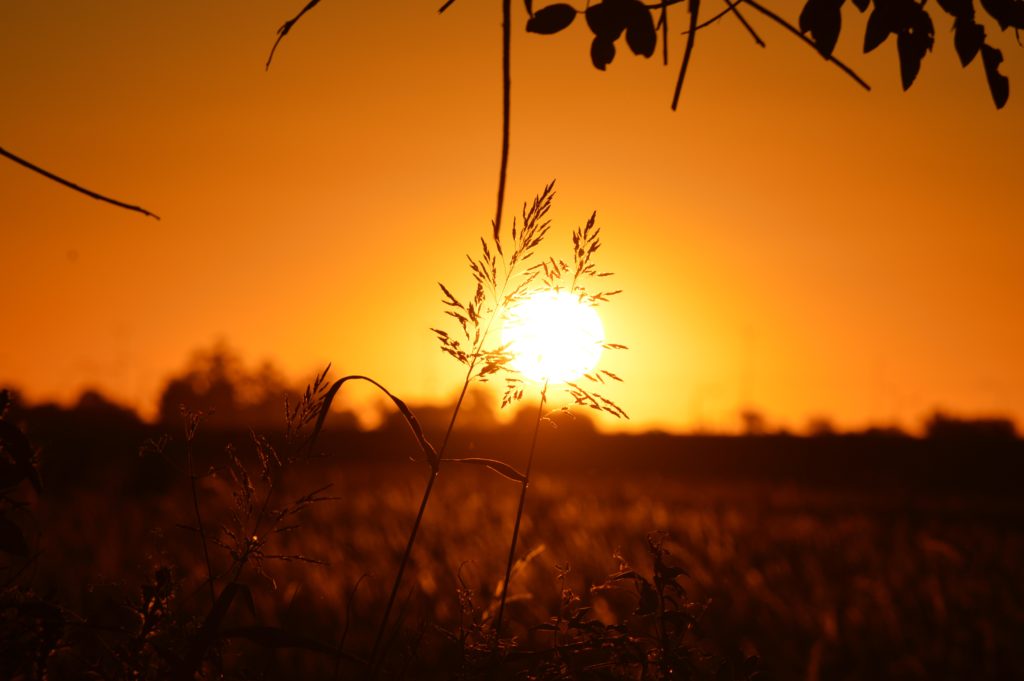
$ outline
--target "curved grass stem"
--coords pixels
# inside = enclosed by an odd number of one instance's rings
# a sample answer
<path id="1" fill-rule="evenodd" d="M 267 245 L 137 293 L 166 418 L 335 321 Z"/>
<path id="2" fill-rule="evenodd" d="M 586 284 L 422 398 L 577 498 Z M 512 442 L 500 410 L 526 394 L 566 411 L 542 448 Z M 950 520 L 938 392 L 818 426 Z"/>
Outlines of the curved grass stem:
<path id="1" fill-rule="evenodd" d="M 472 374 L 475 367 L 475 361 L 469 366 L 464 383 L 447 428 L 438 456 L 438 464 L 432 468 L 431 475 L 424 490 L 423 497 L 404 552 L 378 629 L 370 656 L 371 674 L 375 678 L 379 670 L 379 662 L 378 657 L 381 653 L 380 647 L 387 629 L 388 622 L 398 594 L 404 573 L 410 559 L 412 550 L 435 482 L 439 472 L 439 464 L 445 453 L 449 440 L 472 378 Z"/>

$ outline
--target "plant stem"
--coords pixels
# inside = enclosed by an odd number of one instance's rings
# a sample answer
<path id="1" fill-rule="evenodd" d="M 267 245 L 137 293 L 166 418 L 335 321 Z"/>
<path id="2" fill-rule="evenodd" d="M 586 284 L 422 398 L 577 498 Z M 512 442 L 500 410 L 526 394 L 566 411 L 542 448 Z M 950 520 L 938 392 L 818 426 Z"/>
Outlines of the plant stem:
<path id="1" fill-rule="evenodd" d="M 198 499 L 197 486 L 197 478 L 194 472 L 192 444 L 192 434 L 188 433 L 186 439 L 187 471 L 190 484 L 191 495 L 196 522 L 201 541 L 205 561 L 208 573 L 208 581 L 211 597 L 211 603 L 215 604 L 217 600 L 214 581 L 214 576 L 208 548 L 208 544 L 203 523 Z"/>
<path id="2" fill-rule="evenodd" d="M 424 491 L 423 497 L 401 561 L 397 575 L 374 642 L 370 657 L 370 662 L 373 669 L 372 677 L 376 677 L 377 656 L 391 611 L 394 605 L 404 572 L 410 558 L 412 549 L 435 481 L 439 470 L 433 469 Z"/>
<path id="3" fill-rule="evenodd" d="M 498 613 L 495 621 L 496 643 L 500 636 L 502 623 L 512 570 L 527 490 L 538 438 L 540 424 L 546 401 L 547 381 L 545 381 L 542 391 L 526 469 L 522 485 L 512 538 Z"/>
<path id="4" fill-rule="evenodd" d="M 438 468 L 432 470 L 431 475 L 425 488 L 423 497 L 406 546 L 383 616 L 376 635 L 370 658 L 374 676 L 376 675 L 376 659 L 383 636 L 400 587 L 403 575 L 411 556 L 411 552 L 429 500 L 433 486 L 439 472 Z M 470 365 L 461 391 L 455 406 L 440 449 L 438 454 L 439 458 L 443 457 L 460 410 L 468 390 L 475 364 L 475 359 Z"/>
<path id="5" fill-rule="evenodd" d="M 510 101 L 511 97 L 510 88 L 511 20 L 511 0 L 502 0 L 503 22 L 502 28 L 503 42 L 503 118 L 502 147 L 497 196 L 497 204 L 495 220 L 495 230 L 500 230 L 502 217 L 504 196 L 507 182 L 507 170 L 509 157 L 510 119 Z"/>
<path id="6" fill-rule="evenodd" d="M 507 182 L 507 174 L 510 146 L 510 112 L 511 90 L 510 66 L 511 46 L 511 0 L 502 0 L 503 23 L 502 28 L 502 77 L 503 91 L 502 114 L 503 120 L 501 158 L 499 172 L 496 213 L 494 223 L 495 232 L 500 230 L 502 218 L 504 198 Z M 419 510 L 410 535 L 375 641 L 370 658 L 372 669 L 372 675 L 376 677 L 377 667 L 376 658 L 411 552 L 438 471 L 436 467 L 432 472 L 424 493 Z M 470 366 L 439 451 L 439 457 L 443 458 L 452 431 L 471 380 L 475 364 L 475 358 Z M 515 532 L 518 533 L 518 518 Z M 522 500 L 519 507 L 521 515 Z"/>

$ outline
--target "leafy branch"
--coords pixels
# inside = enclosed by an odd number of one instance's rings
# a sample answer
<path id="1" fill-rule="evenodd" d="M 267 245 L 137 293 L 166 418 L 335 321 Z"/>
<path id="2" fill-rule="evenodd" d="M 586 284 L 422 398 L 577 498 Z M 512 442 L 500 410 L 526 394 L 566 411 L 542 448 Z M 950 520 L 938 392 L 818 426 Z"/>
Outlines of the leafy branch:
<path id="1" fill-rule="evenodd" d="M 689 19 L 683 58 L 672 101 L 672 109 L 677 108 L 683 83 L 691 62 L 697 32 L 715 23 L 726 14 L 732 13 L 758 44 L 764 46 L 764 41 L 738 8 L 745 4 L 816 49 L 820 55 L 866 89 L 871 88 L 861 77 L 833 54 L 842 28 L 841 10 L 847 0 L 806 0 L 796 26 L 756 0 L 724 0 L 726 7 L 703 23 L 699 21 L 700 0 L 669 0 L 647 5 L 640 0 L 603 0 L 579 10 L 566 3 L 556 3 L 534 11 L 530 0 L 525 3 L 530 17 L 525 25 L 528 32 L 550 35 L 568 28 L 579 14 L 583 14 L 594 37 L 590 49 L 592 64 L 604 71 L 616 55 L 615 44 L 624 33 L 629 49 L 636 55 L 650 58 L 655 52 L 658 28 L 662 29 L 663 44 L 667 39 L 668 8 L 686 2 Z M 906 90 L 916 80 L 923 59 L 934 45 L 934 23 L 923 2 L 916 0 L 850 0 L 861 13 L 871 10 L 865 31 L 863 52 L 871 52 L 892 35 L 896 35 L 902 87 Z M 988 43 L 984 27 L 976 19 L 974 0 L 938 0 L 939 7 L 954 19 L 954 44 L 962 65 L 966 68 L 980 52 L 991 95 L 997 108 L 1004 107 L 1009 95 L 1009 81 L 998 69 L 1003 59 L 1002 52 Z M 1020 43 L 1019 31 L 1024 27 L 1024 4 L 1018 0 L 981 0 L 982 9 L 1004 30 L 1014 28 Z M 667 64 L 668 47 L 663 46 L 664 59 Z"/>

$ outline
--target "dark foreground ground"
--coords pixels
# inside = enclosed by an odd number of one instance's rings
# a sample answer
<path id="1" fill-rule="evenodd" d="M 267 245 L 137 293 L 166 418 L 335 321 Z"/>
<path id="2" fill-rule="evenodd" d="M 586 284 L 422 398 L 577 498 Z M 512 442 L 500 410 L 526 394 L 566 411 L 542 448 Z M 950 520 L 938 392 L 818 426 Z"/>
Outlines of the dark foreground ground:
<path id="1" fill-rule="evenodd" d="M 551 631 L 536 628 L 559 613 L 564 587 L 593 607 L 588 617 L 610 624 L 633 615 L 640 605 L 609 589 L 593 589 L 627 566 L 651 575 L 648 535 L 663 538 L 671 564 L 688 570 L 679 580 L 699 610 L 699 635 L 714 652 L 745 660 L 770 679 L 1024 679 L 1024 509 L 1020 441 L 924 441 L 890 437 L 762 438 L 603 438 L 567 427 L 542 433 L 535 480 L 529 489 L 518 554 L 524 558 L 512 580 L 505 632 L 523 649 L 551 646 Z M 177 436 L 157 455 L 138 456 L 139 445 L 159 431 L 43 427 L 28 428 L 42 450 L 45 491 L 18 522 L 29 537 L 35 559 L 20 578 L 88 621 L 100 622 L 115 604 L 134 598 L 160 565 L 169 565 L 181 583 L 175 607 L 201 614 L 210 606 L 201 581 L 206 569 L 195 525 L 190 489 L 174 466 L 184 462 L 184 443 Z M 312 640 L 336 643 L 347 628 L 343 648 L 359 658 L 369 651 L 429 470 L 407 458 L 416 448 L 403 430 L 380 434 L 326 433 L 313 457 L 276 479 L 273 506 L 330 483 L 329 497 L 296 515 L 294 528 L 273 536 L 273 553 L 293 557 L 244 574 L 253 599 L 229 613 L 229 626 L 272 625 Z M 388 677 L 455 677 L 451 635 L 489 620 L 507 555 L 520 486 L 480 467 L 443 465 L 395 608 L 403 628 L 390 639 Z M 195 443 L 198 470 L 219 469 L 199 482 L 199 500 L 211 536 L 230 543 L 219 527 L 231 528 L 240 484 L 223 468 L 224 443 L 235 441 L 239 459 L 258 467 L 248 434 L 199 431 Z M 335 678 L 334 656 L 234 641 L 220 651 L 227 671 L 251 678 Z M 494 456 L 520 466 L 527 434 L 511 432 L 461 436 L 450 451 L 463 456 Z M 213 545 L 210 561 L 218 572 L 232 562 L 227 552 Z M 358 662 L 341 661 L 339 677 L 363 678 Z"/>

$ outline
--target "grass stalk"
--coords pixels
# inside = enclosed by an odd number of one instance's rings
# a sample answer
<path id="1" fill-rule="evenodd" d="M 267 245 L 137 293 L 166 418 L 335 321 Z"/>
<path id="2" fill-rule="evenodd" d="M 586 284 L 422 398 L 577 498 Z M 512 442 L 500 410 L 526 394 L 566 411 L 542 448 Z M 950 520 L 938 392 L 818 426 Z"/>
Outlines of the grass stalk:
<path id="1" fill-rule="evenodd" d="M 495 645 L 500 638 L 502 623 L 517 544 L 523 510 L 538 438 L 540 424 L 545 406 L 548 385 L 546 381 L 542 390 L 526 468 L 524 476 L 524 480 L 521 484 L 521 491 L 513 531 L 499 608 L 495 623 Z"/>
<path id="2" fill-rule="evenodd" d="M 439 466 L 433 469 L 424 491 L 423 497 L 395 578 L 375 639 L 370 658 L 374 676 L 376 676 L 378 663 L 377 659 L 391 613 L 398 594 L 403 576 L 411 556 L 411 552 L 417 535 L 439 471 Z M 443 457 L 456 421 L 470 384 L 475 365 L 475 361 L 470 364 L 465 380 L 448 425 L 438 456 Z"/>
<path id="3" fill-rule="evenodd" d="M 433 469 L 426 485 L 419 509 L 407 542 L 405 550 L 386 606 L 374 642 L 370 657 L 371 665 L 373 669 L 372 676 L 376 677 L 379 662 L 377 658 L 391 612 L 395 603 L 405 569 L 408 564 L 418 531 L 420 526 L 435 482 L 438 474 L 438 470 Z"/>
<path id="4" fill-rule="evenodd" d="M 217 603 L 214 574 L 210 557 L 208 542 L 205 531 L 198 497 L 197 484 L 198 479 L 194 471 L 193 452 L 194 427 L 192 423 L 187 423 L 186 442 L 186 449 L 187 471 L 191 494 L 192 503 L 208 576 L 208 582 L 212 605 Z M 198 417 L 186 413 L 186 419 L 190 421 Z"/>

